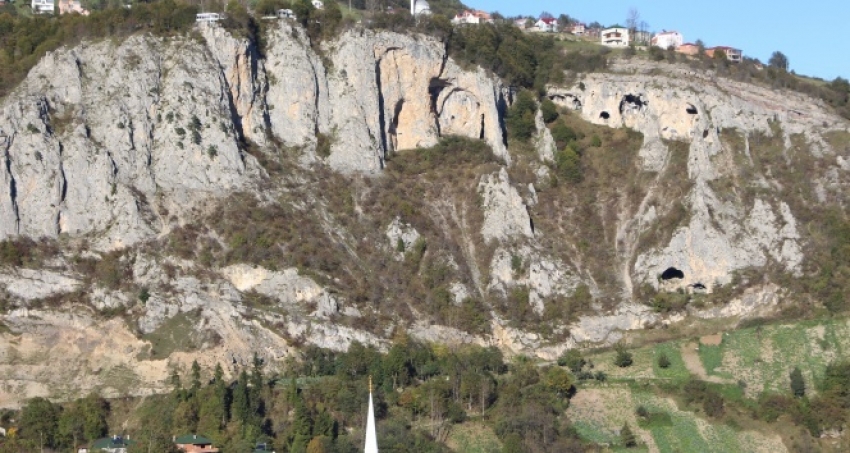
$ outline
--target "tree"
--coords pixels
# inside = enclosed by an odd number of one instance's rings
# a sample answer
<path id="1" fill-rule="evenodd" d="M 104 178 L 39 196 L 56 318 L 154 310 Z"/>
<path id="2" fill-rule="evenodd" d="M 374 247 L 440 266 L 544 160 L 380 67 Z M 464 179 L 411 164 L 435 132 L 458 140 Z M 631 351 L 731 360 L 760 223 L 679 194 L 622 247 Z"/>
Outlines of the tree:
<path id="1" fill-rule="evenodd" d="M 193 396 L 196 395 L 201 386 L 200 367 L 197 360 L 193 360 L 191 368 L 191 392 Z"/>
<path id="2" fill-rule="evenodd" d="M 666 354 L 662 352 L 659 356 L 658 359 L 658 365 L 659 367 L 664 369 L 668 368 L 672 365 L 671 364 L 670 360 Z"/>
<path id="3" fill-rule="evenodd" d="M 55 405 L 45 398 L 38 397 L 29 400 L 26 406 L 22 409 L 19 424 L 19 436 L 29 440 L 40 449 L 47 447 L 52 447 L 57 446 L 59 407 Z"/>
<path id="4" fill-rule="evenodd" d="M 775 50 L 768 61 L 768 65 L 773 68 L 779 69 L 786 72 L 789 68 L 789 61 L 787 57 L 781 52 Z"/>
<path id="5" fill-rule="evenodd" d="M 586 363 L 585 358 L 584 360 L 581 353 L 577 348 L 568 350 L 558 358 L 558 366 L 565 366 L 570 369 L 574 373 L 580 372 Z"/>
<path id="6" fill-rule="evenodd" d="M 806 389 L 805 382 L 799 367 L 795 367 L 789 374 L 790 382 L 790 386 L 795 397 L 801 398 L 805 395 Z"/>
<path id="7" fill-rule="evenodd" d="M 627 448 L 631 448 L 637 446 L 637 441 L 636 437 L 632 431 L 627 422 L 623 427 L 620 432 L 620 441 L 623 446 Z"/>
<path id="8" fill-rule="evenodd" d="M 546 384 L 562 397 L 569 395 L 574 383 L 572 375 L 564 369 L 560 367 L 551 367 L 546 373 Z"/>
<path id="9" fill-rule="evenodd" d="M 554 122 L 558 118 L 559 114 L 556 106 L 553 101 L 547 98 L 544 98 L 540 105 L 540 109 L 543 117 L 544 122 L 547 124 Z"/>
<path id="10" fill-rule="evenodd" d="M 576 150 L 573 143 L 571 143 L 555 155 L 555 165 L 560 176 L 570 183 L 577 184 L 583 180 L 583 175 L 579 153 Z"/>
<path id="11" fill-rule="evenodd" d="M 622 368 L 628 367 L 632 365 L 633 361 L 632 354 L 627 350 L 623 344 L 618 344 L 615 349 L 616 349 L 616 353 L 614 361 L 614 364 Z"/>
<path id="12" fill-rule="evenodd" d="M 705 55 L 706 49 L 704 42 L 700 39 L 699 39 L 697 40 L 696 40 L 695 44 L 697 48 L 698 52 L 697 57 L 701 57 Z"/>
<path id="13" fill-rule="evenodd" d="M 639 11 L 635 8 L 630 8 L 627 14 L 626 24 L 632 37 L 634 37 L 640 23 L 640 15 Z"/>

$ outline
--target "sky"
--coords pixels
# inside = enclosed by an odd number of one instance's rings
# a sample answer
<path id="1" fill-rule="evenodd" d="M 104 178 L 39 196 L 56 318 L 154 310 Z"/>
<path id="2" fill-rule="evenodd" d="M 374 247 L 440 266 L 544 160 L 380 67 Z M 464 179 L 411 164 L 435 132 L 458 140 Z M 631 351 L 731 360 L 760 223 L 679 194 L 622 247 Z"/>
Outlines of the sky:
<path id="1" fill-rule="evenodd" d="M 831 80 L 837 77 L 850 78 L 850 42 L 841 38 L 846 27 L 850 26 L 850 0 L 810 0 L 801 2 L 786 0 L 609 0 L 463 0 L 468 6 L 490 12 L 497 11 L 506 16 L 525 15 L 538 16 L 543 10 L 557 16 L 564 13 L 585 23 L 597 21 L 604 25 L 625 24 L 629 9 L 636 8 L 651 31 L 676 30 L 682 33 L 686 42 L 693 42 L 700 38 L 708 47 L 722 45 L 743 49 L 744 55 L 766 62 L 774 51 L 780 51 L 788 57 L 791 69 L 800 74 Z"/>

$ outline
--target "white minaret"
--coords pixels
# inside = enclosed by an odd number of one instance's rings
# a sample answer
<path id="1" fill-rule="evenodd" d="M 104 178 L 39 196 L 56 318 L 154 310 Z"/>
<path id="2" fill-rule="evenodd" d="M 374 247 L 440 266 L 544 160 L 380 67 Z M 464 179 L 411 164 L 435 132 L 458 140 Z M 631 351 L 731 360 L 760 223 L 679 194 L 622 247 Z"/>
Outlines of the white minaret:
<path id="1" fill-rule="evenodd" d="M 372 386 L 371 375 L 369 378 L 369 402 L 367 423 L 364 453 L 378 453 L 377 439 L 375 425 L 374 413 L 372 395 Z"/>
<path id="2" fill-rule="evenodd" d="M 411 0 L 411 15 L 414 16 L 415 16 L 416 12 L 415 10 L 416 0 Z"/>

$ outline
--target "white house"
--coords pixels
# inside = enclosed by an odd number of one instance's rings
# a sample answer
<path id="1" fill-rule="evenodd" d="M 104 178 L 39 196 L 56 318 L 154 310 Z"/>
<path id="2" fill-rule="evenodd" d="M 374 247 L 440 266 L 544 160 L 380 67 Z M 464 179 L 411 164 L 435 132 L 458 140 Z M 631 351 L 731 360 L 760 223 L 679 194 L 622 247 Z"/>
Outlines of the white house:
<path id="1" fill-rule="evenodd" d="M 540 18 L 535 24 L 536 29 L 541 32 L 557 32 L 557 19 L 549 17 L 550 18 Z"/>
<path id="2" fill-rule="evenodd" d="M 627 47 L 630 43 L 629 29 L 622 27 L 613 27 L 601 31 L 600 36 L 600 40 L 601 44 L 610 47 Z"/>
<path id="3" fill-rule="evenodd" d="M 296 17 L 294 13 L 291 9 L 281 9 L 277 11 L 277 18 L 280 19 L 287 19 L 296 20 Z"/>
<path id="4" fill-rule="evenodd" d="M 494 21 L 489 13 L 483 11 L 473 10 L 468 10 L 456 15 L 452 20 L 452 23 L 456 25 L 466 24 L 470 24 L 493 23 Z"/>
<path id="5" fill-rule="evenodd" d="M 320 10 L 324 8 L 324 4 L 322 0 L 312 0 L 312 3 L 313 7 Z"/>
<path id="6" fill-rule="evenodd" d="M 216 13 L 197 13 L 196 16 L 196 22 L 201 23 L 210 23 L 217 22 L 224 18 L 224 14 Z"/>
<path id="7" fill-rule="evenodd" d="M 54 6 L 55 8 L 54 0 L 32 0 L 31 9 L 34 14 L 50 14 L 54 13 Z"/>
<path id="8" fill-rule="evenodd" d="M 665 31 L 656 34 L 651 41 L 651 45 L 666 49 L 670 48 L 671 46 L 676 49 L 683 45 L 684 41 L 682 34 L 676 31 Z"/>
<path id="9" fill-rule="evenodd" d="M 427 0 L 411 0 L 411 15 L 415 17 L 419 15 L 427 15 L 431 14 L 430 6 Z"/>

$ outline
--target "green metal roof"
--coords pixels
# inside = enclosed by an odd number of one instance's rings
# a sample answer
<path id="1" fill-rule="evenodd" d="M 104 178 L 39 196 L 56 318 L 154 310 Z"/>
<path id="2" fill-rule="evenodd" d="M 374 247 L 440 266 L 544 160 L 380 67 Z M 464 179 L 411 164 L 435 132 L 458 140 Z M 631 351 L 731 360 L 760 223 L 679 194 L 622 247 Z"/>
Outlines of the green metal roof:
<path id="1" fill-rule="evenodd" d="M 212 440 L 206 437 L 201 435 L 188 434 L 186 435 L 177 436 L 174 442 L 176 444 L 180 444 L 187 445 L 185 444 L 194 445 L 209 445 L 214 444 Z"/>
<path id="2" fill-rule="evenodd" d="M 96 440 L 92 445 L 92 449 L 95 450 L 99 449 L 116 448 L 128 447 L 134 443 L 132 440 L 120 437 L 109 437 Z"/>

